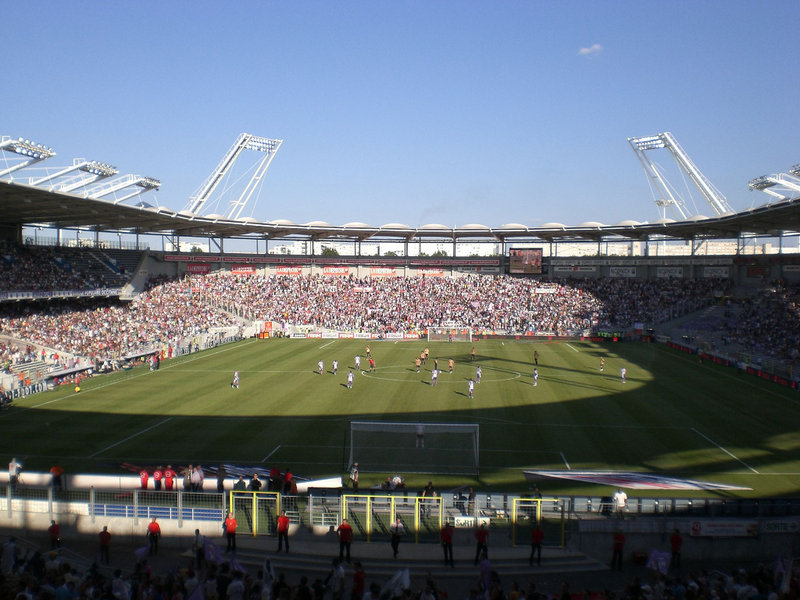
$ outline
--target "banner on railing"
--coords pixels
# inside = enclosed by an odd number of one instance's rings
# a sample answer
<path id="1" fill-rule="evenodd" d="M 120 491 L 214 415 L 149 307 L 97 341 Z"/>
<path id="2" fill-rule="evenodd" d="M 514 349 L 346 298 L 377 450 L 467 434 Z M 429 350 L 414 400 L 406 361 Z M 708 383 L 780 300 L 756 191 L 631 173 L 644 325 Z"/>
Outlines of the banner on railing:
<path id="1" fill-rule="evenodd" d="M 757 521 L 739 520 L 696 520 L 691 522 L 690 531 L 690 535 L 700 537 L 756 537 L 759 533 L 759 525 Z"/>

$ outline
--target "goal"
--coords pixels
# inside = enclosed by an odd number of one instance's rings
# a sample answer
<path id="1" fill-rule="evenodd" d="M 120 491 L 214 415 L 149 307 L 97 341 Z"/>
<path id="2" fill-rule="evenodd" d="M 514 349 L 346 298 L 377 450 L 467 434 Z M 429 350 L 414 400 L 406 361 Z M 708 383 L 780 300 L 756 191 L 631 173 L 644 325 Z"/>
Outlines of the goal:
<path id="1" fill-rule="evenodd" d="M 350 421 L 350 464 L 359 462 L 359 470 L 366 472 L 381 472 L 391 475 L 397 473 L 425 473 L 442 474 L 446 473 L 475 475 L 479 474 L 479 424 L 470 423 L 397 422 L 381 421 Z"/>
<path id="2" fill-rule="evenodd" d="M 432 327 L 428 329 L 427 338 L 429 342 L 442 341 L 472 341 L 472 327 L 456 326 L 442 326 L 440 327 Z"/>

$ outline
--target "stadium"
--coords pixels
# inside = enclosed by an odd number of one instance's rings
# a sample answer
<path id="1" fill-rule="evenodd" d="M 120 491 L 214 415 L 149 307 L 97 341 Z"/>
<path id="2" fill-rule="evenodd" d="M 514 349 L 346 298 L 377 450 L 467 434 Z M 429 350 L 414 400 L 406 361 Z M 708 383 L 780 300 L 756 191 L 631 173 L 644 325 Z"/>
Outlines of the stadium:
<path id="1" fill-rule="evenodd" d="M 425 226 L 268 222 L 239 217 L 250 189 L 262 177 L 281 141 L 242 134 L 183 212 L 153 207 L 141 198 L 161 184 L 150 177 L 122 176 L 107 165 L 75 160 L 72 167 L 44 168 L 55 151 L 26 139 L 3 137 L 0 147 L 8 157 L 0 175 L 0 207 L 3 211 L 0 292 L 3 407 L 0 444 L 12 463 L 0 495 L 11 528 L 45 529 L 52 519 L 89 532 L 102 517 L 117 531 L 130 531 L 156 516 L 174 536 L 215 531 L 229 510 L 238 516 L 240 534 L 274 535 L 277 515 L 286 510 L 294 533 L 327 534 L 348 516 L 360 541 L 384 540 L 395 517 L 401 519 L 417 543 L 436 542 L 446 522 L 466 532 L 483 522 L 518 546 L 533 522 L 544 523 L 555 546 L 567 547 L 579 537 L 588 553 L 622 523 L 643 552 L 674 526 L 697 538 L 695 553 L 729 558 L 770 555 L 790 544 L 800 509 L 797 399 L 800 328 L 800 202 L 796 170 L 752 181 L 751 187 L 776 193 L 778 200 L 747 211 L 733 213 L 669 133 L 629 141 L 640 154 L 654 147 L 668 148 L 702 191 L 714 216 L 699 216 L 665 193 L 663 218 L 656 223 L 508 225 Z M 259 154 L 260 167 L 224 215 L 207 211 L 219 183 L 245 150 Z M 628 493 L 624 507 L 611 497 L 624 488 Z M 284 242 L 305 253 L 275 251 Z"/>

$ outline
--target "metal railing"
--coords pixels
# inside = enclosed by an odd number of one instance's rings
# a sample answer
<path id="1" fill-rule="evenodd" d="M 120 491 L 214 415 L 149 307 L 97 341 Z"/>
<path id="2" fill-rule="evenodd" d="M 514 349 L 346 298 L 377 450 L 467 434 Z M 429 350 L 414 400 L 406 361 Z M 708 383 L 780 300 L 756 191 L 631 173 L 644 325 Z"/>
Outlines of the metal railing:
<path id="1" fill-rule="evenodd" d="M 513 543 L 523 538 L 533 525 L 545 523 L 550 527 L 560 526 L 560 538 L 564 544 L 567 523 L 572 520 L 616 518 L 611 497 L 605 496 L 566 496 L 535 498 L 512 494 L 479 493 L 467 498 L 459 491 L 428 499 L 411 492 L 380 492 L 376 490 L 341 494 L 339 490 L 318 490 L 308 495 L 290 495 L 273 492 L 236 491 L 227 493 L 203 493 L 175 491 L 73 489 L 64 491 L 42 486 L 28 486 L 23 483 L 0 486 L 0 510 L 10 517 L 16 513 L 48 514 L 52 518 L 65 514 L 86 515 L 92 520 L 113 517 L 147 521 L 154 516 L 164 520 L 222 522 L 228 510 L 235 514 L 240 532 L 255 535 L 275 535 L 278 515 L 284 510 L 293 525 L 334 530 L 345 516 L 350 520 L 355 536 L 368 541 L 389 538 L 391 524 L 399 517 L 404 525 L 406 534 L 416 542 L 438 541 L 439 532 L 444 523 L 452 523 L 458 528 L 474 527 L 484 523 L 491 527 L 508 529 Z M 677 498 L 650 497 L 631 497 L 623 512 L 625 518 L 649 517 L 760 518 L 800 516 L 800 499 L 731 499 L 715 497 Z"/>

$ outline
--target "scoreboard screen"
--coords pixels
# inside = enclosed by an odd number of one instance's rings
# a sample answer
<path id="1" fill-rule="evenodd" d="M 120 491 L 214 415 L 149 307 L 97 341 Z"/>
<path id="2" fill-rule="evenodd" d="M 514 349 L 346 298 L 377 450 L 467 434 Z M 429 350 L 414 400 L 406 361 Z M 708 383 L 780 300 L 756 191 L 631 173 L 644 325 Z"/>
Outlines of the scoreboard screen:
<path id="1" fill-rule="evenodd" d="M 542 249 L 536 248 L 534 249 L 510 249 L 509 254 L 509 273 L 514 274 L 542 274 Z"/>

